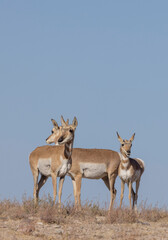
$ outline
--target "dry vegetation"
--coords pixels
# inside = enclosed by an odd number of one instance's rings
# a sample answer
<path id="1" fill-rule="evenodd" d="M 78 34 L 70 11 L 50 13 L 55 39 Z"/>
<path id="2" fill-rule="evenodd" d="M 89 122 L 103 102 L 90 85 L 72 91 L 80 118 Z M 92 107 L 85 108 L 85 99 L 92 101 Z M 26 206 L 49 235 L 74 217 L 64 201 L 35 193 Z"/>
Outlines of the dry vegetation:
<path id="1" fill-rule="evenodd" d="M 40 240 L 43 239 L 47 240 L 62 239 L 126 239 L 130 240 L 137 239 L 168 239 L 168 213 L 167 209 L 149 206 L 143 203 L 139 206 L 138 212 L 132 211 L 125 207 L 121 209 L 115 207 L 110 215 L 106 209 L 100 208 L 99 204 L 85 202 L 81 211 L 76 210 L 71 202 L 67 202 L 65 207 L 64 205 L 59 209 L 57 205 L 53 207 L 52 204 L 52 198 L 49 196 L 40 200 L 39 206 L 35 208 L 33 204 L 33 200 L 24 196 L 21 204 L 18 201 L 4 200 L 0 202 L 0 240 L 13 240 L 36 239 Z"/>

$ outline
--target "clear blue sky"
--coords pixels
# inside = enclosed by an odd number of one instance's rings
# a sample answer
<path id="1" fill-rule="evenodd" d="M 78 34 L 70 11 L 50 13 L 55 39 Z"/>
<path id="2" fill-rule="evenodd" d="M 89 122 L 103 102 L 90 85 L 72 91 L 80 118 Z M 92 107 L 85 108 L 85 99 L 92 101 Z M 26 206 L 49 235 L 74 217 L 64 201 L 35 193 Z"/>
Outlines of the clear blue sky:
<path id="1" fill-rule="evenodd" d="M 21 199 L 24 192 L 29 196 L 33 196 L 33 180 L 28 161 L 29 153 L 39 145 L 45 145 L 45 140 L 49 135 L 52 127 L 51 118 L 55 118 L 60 125 L 60 115 L 71 120 L 76 116 L 79 124 L 76 131 L 74 147 L 95 148 L 105 148 L 119 151 L 119 143 L 116 136 L 117 130 L 123 138 L 130 138 L 135 131 L 136 134 L 132 149 L 132 157 L 139 157 L 145 161 L 146 169 L 142 179 L 139 194 L 139 201 L 146 200 L 151 204 L 168 205 L 167 183 L 168 163 L 167 151 L 168 147 L 168 113 L 167 109 L 168 99 L 168 6 L 168 1 L 101 1 L 97 0 L 89 1 L 46 1 L 42 0 L 38 1 L 11 1 L 7 0 L 0 3 L 0 107 L 1 111 L 0 138 L 0 161 L 1 165 L 0 184 L 0 199 L 9 198 Z M 90 200 L 103 202 L 108 201 L 111 196 L 101 180 L 83 180 L 82 187 L 82 200 Z M 73 200 L 72 184 L 70 178 L 66 177 L 63 192 L 63 202 L 72 193 L 71 199 Z M 52 183 L 50 178 L 41 192 L 41 196 L 45 193 L 52 193 Z M 120 179 L 117 177 L 116 186 L 118 191 L 117 202 L 120 194 Z M 128 203 L 128 191 L 125 191 L 124 203 Z"/>

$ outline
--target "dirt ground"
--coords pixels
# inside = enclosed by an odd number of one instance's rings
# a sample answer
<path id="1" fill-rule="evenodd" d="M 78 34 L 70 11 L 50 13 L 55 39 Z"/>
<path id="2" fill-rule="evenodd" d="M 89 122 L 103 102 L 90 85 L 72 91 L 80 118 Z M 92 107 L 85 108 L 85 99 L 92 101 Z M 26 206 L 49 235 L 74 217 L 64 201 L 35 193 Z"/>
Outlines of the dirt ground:
<path id="1" fill-rule="evenodd" d="M 44 222 L 39 219 L 31 217 L 28 219 L 20 219 L 14 220 L 6 218 L 0 218 L 0 240 L 51 240 L 68 239 L 72 240 L 81 239 L 88 239 L 92 240 L 101 239 L 114 239 L 121 240 L 119 239 L 130 240 L 141 240 L 145 239 L 150 240 L 168 240 L 168 218 L 163 218 L 156 222 L 145 222 L 140 220 L 136 223 L 119 223 L 109 224 L 105 222 L 105 216 L 95 216 L 95 222 L 79 220 L 73 219 L 69 219 L 69 223 L 53 224 L 49 224 Z"/>

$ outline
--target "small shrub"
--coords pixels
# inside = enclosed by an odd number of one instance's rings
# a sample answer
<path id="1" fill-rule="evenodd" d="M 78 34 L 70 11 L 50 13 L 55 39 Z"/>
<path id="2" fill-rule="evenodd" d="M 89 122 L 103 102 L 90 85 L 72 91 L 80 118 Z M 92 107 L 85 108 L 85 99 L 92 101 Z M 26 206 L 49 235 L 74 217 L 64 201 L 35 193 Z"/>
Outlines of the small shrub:
<path id="1" fill-rule="evenodd" d="M 40 213 L 39 213 L 41 220 L 42 220 L 47 223 L 52 224 L 54 223 L 59 224 L 63 222 L 63 220 L 62 216 L 58 214 L 58 212 L 55 207 L 50 206 L 50 207 L 47 208 L 42 210 L 43 209 L 40 209 Z"/>
<path id="2" fill-rule="evenodd" d="M 133 223 L 137 221 L 137 216 L 136 212 L 131 210 L 128 208 L 125 207 L 121 209 L 119 208 L 113 209 L 107 216 L 107 223 Z"/>
<path id="3" fill-rule="evenodd" d="M 139 218 L 141 218 L 147 221 L 150 221 L 155 222 L 165 217 L 168 217 L 168 213 L 167 209 L 157 207 L 157 205 L 153 207 L 152 205 L 147 206 L 146 202 L 142 203 L 141 202 L 139 214 Z"/>
<path id="4" fill-rule="evenodd" d="M 22 199 L 22 203 L 23 211 L 27 214 L 35 214 L 37 210 L 37 206 L 36 208 L 34 205 L 33 199 L 29 197 L 28 200 L 26 195 L 24 195 Z"/>

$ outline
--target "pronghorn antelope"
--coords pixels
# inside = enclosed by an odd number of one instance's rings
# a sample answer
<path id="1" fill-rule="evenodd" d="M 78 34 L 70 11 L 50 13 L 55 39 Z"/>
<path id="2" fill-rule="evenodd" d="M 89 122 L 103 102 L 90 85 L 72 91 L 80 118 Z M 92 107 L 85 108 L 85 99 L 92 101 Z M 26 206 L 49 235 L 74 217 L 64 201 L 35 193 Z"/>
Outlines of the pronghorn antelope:
<path id="1" fill-rule="evenodd" d="M 124 189 L 125 183 L 127 183 L 129 188 L 129 197 L 130 207 L 132 210 L 132 206 L 134 208 L 134 204 L 136 208 L 137 206 L 138 191 L 141 177 L 144 171 L 144 163 L 141 159 L 135 158 L 133 159 L 129 157 L 131 153 L 132 141 L 134 140 L 135 132 L 130 139 L 131 140 L 123 140 L 119 135 L 117 131 L 117 133 L 118 139 L 121 144 L 120 149 L 121 158 L 121 162 L 118 170 L 118 174 L 121 179 L 121 191 L 120 202 L 120 206 L 121 208 L 124 193 Z M 132 185 L 133 182 L 136 182 L 136 192 L 134 192 Z M 133 204 L 133 205 L 131 205 L 131 194 L 132 192 Z"/>
<path id="2" fill-rule="evenodd" d="M 116 190 L 114 186 L 116 177 L 117 177 L 118 173 L 118 169 L 120 162 L 120 154 L 116 152 L 111 150 L 101 149 L 91 149 L 73 148 L 72 159 L 72 164 L 71 168 L 68 172 L 68 174 L 71 178 L 73 183 L 74 196 L 75 200 L 75 206 L 79 206 L 80 209 L 81 207 L 81 202 L 80 198 L 81 192 L 81 182 L 82 178 L 97 179 L 102 179 L 107 187 L 110 191 L 111 195 L 110 205 L 109 209 L 112 209 L 113 204 L 116 194 Z M 65 176 L 62 176 L 60 179 L 58 197 L 59 195 L 59 203 L 61 203 L 62 188 Z M 66 123 L 62 117 L 61 118 L 61 122 L 63 127 L 67 128 L 71 126 Z M 55 135 L 55 133 L 52 134 Z M 53 143 L 55 142 L 54 140 Z"/>
<path id="3" fill-rule="evenodd" d="M 50 136 L 45 140 L 49 144 L 54 141 L 56 144 L 56 146 L 44 146 L 38 147 L 33 151 L 31 153 L 29 157 L 29 161 L 34 180 L 34 200 L 35 206 L 37 203 L 40 189 L 45 183 L 48 177 L 50 176 L 52 177 L 53 191 L 53 199 L 55 204 L 57 189 L 57 177 L 61 177 L 65 175 L 70 168 L 72 162 L 71 157 L 73 145 L 74 135 L 75 130 L 78 124 L 75 116 L 72 125 L 68 128 L 59 127 L 55 120 L 52 120 L 54 127 Z M 39 173 L 41 173 L 41 177 L 38 183 L 38 180 Z"/>

